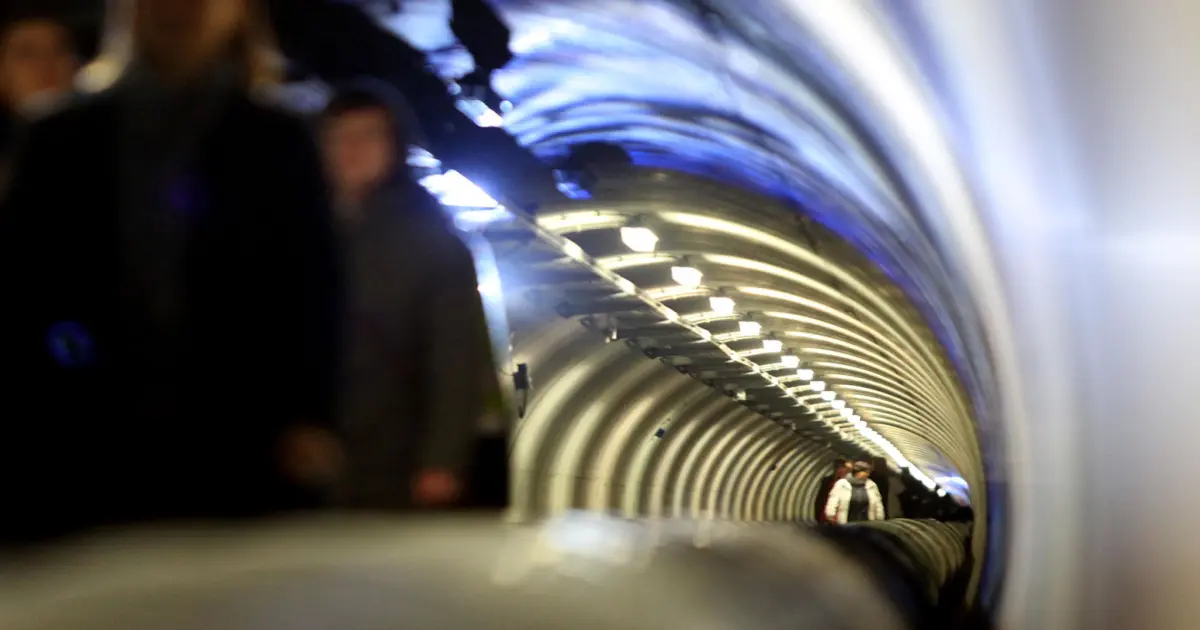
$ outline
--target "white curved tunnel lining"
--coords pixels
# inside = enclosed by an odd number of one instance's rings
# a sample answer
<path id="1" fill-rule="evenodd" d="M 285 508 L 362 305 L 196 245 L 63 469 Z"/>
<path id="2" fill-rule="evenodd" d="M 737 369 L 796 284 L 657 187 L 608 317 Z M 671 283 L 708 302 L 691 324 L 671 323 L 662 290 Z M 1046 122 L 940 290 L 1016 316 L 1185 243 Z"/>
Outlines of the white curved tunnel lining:
<path id="1" fill-rule="evenodd" d="M 624 457 L 637 437 L 653 433 L 653 419 L 668 409 L 647 397 L 652 392 L 668 398 L 683 386 L 658 384 L 642 393 L 635 404 L 616 410 L 629 390 L 647 386 L 647 375 L 662 367 L 642 360 L 603 385 L 604 395 L 583 403 L 567 400 L 591 390 L 581 384 L 606 370 L 603 363 L 590 360 L 555 372 L 551 382 L 539 394 L 539 404 L 521 428 L 517 452 L 518 478 L 542 477 L 540 491 L 535 480 L 525 479 L 526 494 L 540 495 L 549 503 L 539 508 L 537 495 L 524 500 L 532 511 L 558 513 L 578 506 L 594 509 L 620 508 L 628 516 L 660 513 L 669 501 L 671 515 L 757 519 L 812 517 L 811 494 L 828 450 L 799 448 L 781 458 L 774 455 L 780 444 L 792 441 L 784 428 L 742 408 L 694 433 L 694 441 L 673 440 L 666 457 L 650 462 L 650 447 L 641 448 L 631 457 Z M 781 336 L 811 343 L 794 351 L 811 358 L 810 366 L 830 383 L 830 389 L 859 381 L 871 386 L 865 390 L 893 396 L 859 404 L 858 413 L 880 420 L 880 429 L 899 422 L 903 437 L 891 431 L 894 443 L 873 432 L 857 415 L 843 414 L 810 385 L 791 386 L 799 377 L 770 374 L 779 364 L 760 364 L 749 360 L 763 352 L 732 349 L 729 344 L 755 335 L 713 335 L 698 325 L 729 318 L 708 312 L 679 314 L 663 302 L 708 295 L 710 290 L 668 286 L 641 288 L 613 271 L 679 260 L 671 253 L 594 259 L 579 245 L 552 232 L 540 235 L 573 260 L 590 266 L 621 293 L 647 300 L 666 321 L 687 327 L 809 408 L 844 438 L 849 423 L 900 464 L 910 462 L 899 448 L 920 461 L 942 463 L 942 453 L 969 461 L 971 449 L 955 435 L 954 410 L 965 406 L 955 391 L 937 387 L 948 379 L 943 367 L 910 323 L 870 288 L 810 252 L 757 229 L 726 230 L 757 244 L 782 249 L 842 280 L 868 302 L 885 307 L 888 317 L 877 315 L 856 298 L 802 273 L 760 261 L 716 252 L 690 252 L 710 268 L 727 267 L 764 275 L 825 297 L 866 316 L 875 328 L 824 303 L 773 288 L 736 286 L 737 292 L 790 310 L 766 310 L 785 321 L 819 324 L 827 334 L 818 335 L 801 330 L 779 329 Z M 582 211 L 549 216 L 560 230 L 573 232 L 618 228 L 632 220 L 627 214 Z M 720 230 L 736 224 L 694 214 L 675 213 L 687 226 L 715 226 Z M 569 403 L 577 410 L 565 427 L 554 410 Z M 898 361 L 882 364 L 869 349 L 889 350 Z M 856 329 L 861 335 L 823 319 L 793 312 L 796 307 Z M 570 342 L 571 336 L 559 333 L 550 346 Z M 922 411 L 941 422 L 923 422 L 913 413 Z M 641 485 L 647 477 L 655 481 L 648 494 Z M 832 336 L 842 334 L 860 345 Z M 540 452 L 554 442 L 552 453 Z M 843 393 L 842 400 L 858 400 Z"/>
<path id="2" fill-rule="evenodd" d="M 763 419 L 760 415 L 659 363 L 648 361 L 618 344 L 606 344 L 569 319 L 544 327 L 526 348 L 536 347 L 547 377 L 517 439 L 518 497 L 532 513 L 557 513 L 573 507 L 603 510 L 620 509 L 625 516 L 699 516 L 758 520 L 810 518 L 817 478 L 800 474 L 824 467 L 833 453 Z M 566 407 L 561 395 L 584 395 L 601 390 L 610 404 L 602 406 Z M 672 418 L 662 439 L 652 436 L 665 417 Z M 553 488 L 550 504 L 528 505 L 546 498 L 547 488 Z M 581 411 L 565 415 L 559 412 L 563 407 Z M 543 336 L 555 339 L 554 344 L 542 342 Z M 518 361 L 530 358 L 518 350 Z M 590 416 L 585 424 L 580 422 L 581 414 Z M 613 380 L 612 374 L 630 375 Z"/>
<path id="3" fill-rule="evenodd" d="M 855 443 L 876 446 L 898 463 L 907 466 L 911 460 L 900 449 L 922 461 L 942 463 L 943 452 L 953 460 L 970 462 L 973 449 L 958 434 L 964 417 L 954 413 L 966 407 L 956 388 L 937 387 L 953 380 L 923 338 L 903 316 L 868 286 L 811 252 L 761 230 L 699 214 L 663 212 L 656 215 L 692 228 L 709 228 L 783 252 L 839 279 L 873 306 L 884 308 L 885 319 L 854 297 L 798 272 L 760 261 L 716 252 L 698 252 L 706 266 L 735 268 L 769 276 L 823 296 L 866 316 L 874 328 L 824 303 L 773 288 L 737 286 L 737 293 L 811 311 L 863 332 L 859 334 L 821 319 L 787 311 L 766 311 L 789 321 L 817 324 L 832 334 L 843 334 L 869 347 L 889 350 L 900 360 L 883 365 L 864 347 L 827 335 L 817 335 L 801 330 L 781 329 L 780 335 L 836 346 L 839 350 L 805 346 L 797 351 L 814 359 L 810 363 L 833 388 L 860 382 L 873 386 L 867 391 L 893 395 L 860 404 L 856 413 L 836 409 L 809 385 L 793 388 L 794 376 L 776 377 L 769 372 L 778 364 L 761 365 L 748 360 L 762 351 L 735 351 L 725 343 L 747 338 L 743 335 L 713 335 L 698 325 L 728 318 L 708 313 L 679 313 L 662 302 L 710 294 L 709 288 L 641 287 L 613 272 L 679 260 L 671 253 L 593 258 L 581 247 L 558 233 L 620 228 L 632 219 L 627 213 L 582 210 L 538 217 L 539 232 L 547 225 L 556 228 L 543 236 L 574 261 L 590 265 L 619 291 L 650 303 L 666 321 L 686 326 L 803 404 L 846 439 L 845 429 L 858 430 L 868 441 L 849 437 Z M 572 423 L 547 472 L 551 475 L 549 511 L 562 511 L 579 503 L 575 486 L 582 479 L 587 487 L 586 507 L 609 508 L 610 485 L 620 485 L 625 497 L 614 502 L 629 512 L 637 512 L 640 472 L 632 479 L 618 480 L 607 474 L 653 405 L 641 402 L 616 429 L 598 432 L 608 413 L 593 401 Z M 710 426 L 684 458 L 671 492 L 672 514 L 730 514 L 735 506 L 724 486 L 728 477 L 736 484 L 748 459 L 770 448 L 761 443 L 770 430 L 747 430 L 745 421 L 731 432 L 727 423 L 721 436 Z M 881 420 L 881 430 L 898 423 L 906 435 L 891 435 L 895 442 L 874 431 L 858 414 Z M 567 384 L 558 395 L 551 386 L 545 398 L 564 402 L 568 392 L 580 392 L 571 382 L 587 374 L 569 370 Z M 544 428 L 529 420 L 522 429 L 525 443 L 547 439 Z M 595 459 L 585 454 L 589 441 L 596 435 L 605 436 Z M 633 369 L 623 377 L 635 382 L 641 370 Z M 918 470 L 913 471 L 931 486 L 935 483 Z M 903 401 L 905 389 L 917 402 Z M 784 512 L 802 508 L 793 501 Z M 932 438 L 934 442 L 912 439 L 913 435 Z M 841 399 L 853 403 L 857 398 L 843 394 Z M 832 363 L 821 356 L 853 363 Z M 714 451 L 717 459 L 699 455 Z M 924 412 L 925 421 L 914 414 Z"/>
<path id="4" fill-rule="evenodd" d="M 714 252 L 700 252 L 705 264 L 747 270 L 782 280 L 832 300 L 868 318 L 878 330 L 817 301 L 771 288 L 738 286 L 738 293 L 796 304 L 859 329 L 904 358 L 903 363 L 888 370 L 866 357 L 815 348 L 803 348 L 811 355 L 831 354 L 860 366 L 814 361 L 812 366 L 862 374 L 871 378 L 847 374 L 818 374 L 817 378 L 842 381 L 860 380 L 899 394 L 905 386 L 882 374 L 904 372 L 913 377 L 907 384 L 922 399 L 924 410 L 936 426 L 910 432 L 935 438 L 938 444 L 914 442 L 909 434 L 897 442 L 908 449 L 908 456 L 883 434 L 876 431 L 861 416 L 871 410 L 888 411 L 886 403 L 865 405 L 857 412 L 818 401 L 816 388 L 786 387 L 786 381 L 771 374 L 772 366 L 762 366 L 748 359 L 762 352 L 738 352 L 697 324 L 716 320 L 703 313 L 680 314 L 662 301 L 707 294 L 707 290 L 661 287 L 640 288 L 613 270 L 671 261 L 679 257 L 659 254 L 630 257 L 609 257 L 615 264 L 605 265 L 573 241 L 561 237 L 562 233 L 618 228 L 632 220 L 629 213 L 592 208 L 538 217 L 534 229 L 538 236 L 556 246 L 570 259 L 588 266 L 622 293 L 638 297 L 667 321 L 685 327 L 778 388 L 801 404 L 806 404 L 842 438 L 883 453 L 934 488 L 935 482 L 910 463 L 910 456 L 919 452 L 918 462 L 944 453 L 962 469 L 978 462 L 978 450 L 967 445 L 971 440 L 954 439 L 948 433 L 958 433 L 969 416 L 957 384 L 925 337 L 883 297 L 853 275 L 788 240 L 751 226 L 703 214 L 663 210 L 653 213 L 658 221 L 734 237 L 774 250 L 830 276 L 868 302 L 873 309 L 837 289 L 804 274 L 756 260 Z M 567 449 L 558 453 L 553 504 L 557 510 L 570 505 L 570 487 L 577 475 L 578 461 L 571 463 L 572 455 L 590 435 L 601 413 L 584 414 L 591 420 L 580 425 L 589 430 L 571 432 Z M 894 422 L 921 424 L 915 417 L 898 410 L 889 417 Z M 609 446 L 601 458 L 601 468 L 615 460 L 617 450 Z M 605 491 L 593 488 L 590 503 L 598 502 Z M 711 472 L 713 462 L 704 462 L 701 475 Z M 804 335 L 804 331 L 782 330 L 781 335 Z M 832 381 L 826 390 L 832 394 L 839 383 Z M 846 423 L 852 427 L 850 437 L 843 433 Z M 709 495 L 708 504 L 716 503 L 716 495 Z M 968 470 L 967 476 L 975 478 L 974 470 Z M 862 437 L 853 437 L 855 428 Z"/>
<path id="5" fill-rule="evenodd" d="M 705 261 L 763 272 L 813 289 L 863 313 L 889 335 L 876 336 L 896 352 L 921 367 L 925 378 L 912 382 L 927 396 L 932 393 L 923 387 L 933 381 L 942 384 L 941 393 L 936 402 L 930 400 L 931 410 L 943 415 L 943 423 L 952 426 L 969 417 L 964 400 L 954 379 L 909 322 L 871 288 L 813 253 L 785 240 L 759 230 L 726 220 L 691 213 L 654 212 L 655 218 L 694 228 L 711 229 L 725 234 L 738 236 L 783 252 L 819 268 L 843 281 L 888 316 L 886 320 L 846 295 L 799 273 L 757 261 L 718 254 L 703 254 Z M 585 209 L 577 211 L 538 216 L 539 225 L 560 233 L 607 229 L 622 226 L 630 219 L 625 213 Z M 763 297 L 773 297 L 804 305 L 871 333 L 877 331 L 826 305 L 781 291 L 754 287 L 739 287 L 739 291 Z M 613 261 L 609 268 L 629 269 L 644 264 L 657 264 L 677 257 L 659 254 L 601 258 L 598 264 Z M 959 448 L 950 456 L 964 464 L 971 461 L 971 450 Z M 674 295 L 658 291 L 656 296 L 679 297 L 693 295 L 695 291 L 683 291 Z M 954 445 L 963 447 L 962 440 Z"/>

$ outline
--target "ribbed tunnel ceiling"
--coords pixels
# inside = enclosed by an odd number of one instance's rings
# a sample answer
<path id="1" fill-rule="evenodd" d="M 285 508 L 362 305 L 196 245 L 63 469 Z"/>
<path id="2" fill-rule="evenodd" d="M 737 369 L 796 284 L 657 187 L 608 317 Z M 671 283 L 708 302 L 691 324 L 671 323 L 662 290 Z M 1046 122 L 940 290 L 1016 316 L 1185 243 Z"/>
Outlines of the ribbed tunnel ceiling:
<path id="1" fill-rule="evenodd" d="M 835 453 L 851 456 L 889 455 L 854 426 L 860 418 L 929 475 L 958 476 L 979 458 L 965 397 L 932 335 L 900 293 L 873 265 L 827 230 L 805 220 L 790 206 L 690 175 L 648 168 L 616 168 L 602 171 L 591 200 L 545 204 L 533 218 L 491 222 L 484 230 L 494 245 L 511 311 L 554 310 L 573 321 L 554 324 L 538 318 L 516 324 L 515 361 L 529 363 L 535 376 L 535 397 L 516 437 L 516 460 L 522 482 L 518 495 L 534 513 L 551 513 L 569 508 L 618 509 L 630 515 L 712 514 L 737 518 L 807 518 L 822 468 Z M 634 224 L 651 229 L 659 238 L 654 252 L 635 252 L 622 240 L 621 229 Z M 699 287 L 682 286 L 672 279 L 672 266 L 688 265 L 704 273 Z M 714 313 L 709 301 L 715 294 L 734 300 L 733 313 Z M 738 323 L 747 317 L 761 325 L 761 333 L 743 334 Z M 831 392 L 857 415 L 849 417 L 821 395 Z M 764 338 L 778 339 L 779 350 L 764 349 Z M 807 376 L 782 359 L 794 355 Z"/>
<path id="2" fill-rule="evenodd" d="M 705 271 L 705 291 L 731 290 L 740 315 L 750 312 L 806 360 L 857 413 L 920 468 L 952 487 L 960 476 L 971 486 L 976 504 L 982 499 L 983 469 L 972 416 L 985 407 L 986 352 L 981 349 L 969 304 L 953 300 L 957 281 L 935 246 L 939 231 L 923 217 L 922 204 L 941 209 L 950 195 L 918 145 L 927 139 L 919 116 L 897 128 L 896 114 L 920 105 L 925 78 L 937 76 L 907 44 L 920 38 L 911 15 L 862 12 L 862 7 L 838 9 L 812 2 L 736 4 L 720 2 L 506 1 L 494 3 L 512 28 L 515 59 L 493 83 L 516 107 L 505 116 L 505 129 L 545 159 L 556 160 L 583 142 L 616 142 L 628 150 L 639 167 L 688 172 L 768 196 L 743 196 L 678 176 L 661 182 L 647 175 L 603 183 L 608 193 L 587 203 L 551 204 L 538 209 L 542 226 L 575 239 L 586 252 L 685 315 L 697 315 L 706 298 L 671 295 L 670 261 L 686 256 Z M 427 49 L 441 49 L 448 69 L 462 71 L 462 57 L 445 53 L 454 40 L 445 28 L 446 2 L 409 2 L 406 15 L 387 19 L 398 32 Z M 717 358 L 669 334 L 644 334 L 660 322 L 632 320 L 627 312 L 617 334 L 674 363 L 706 364 Z M 662 240 L 661 256 L 640 261 L 623 251 L 614 226 L 632 217 L 651 217 Z M 567 292 L 576 314 L 619 309 L 620 300 L 580 288 Z M 843 237 L 822 239 L 817 251 L 797 219 L 802 212 Z M 806 410 L 850 428 L 835 410 L 805 394 Z M 907 84 L 889 78 L 890 101 L 879 101 L 880 73 L 889 65 Z M 747 387 L 748 397 L 772 398 L 764 388 Z M 729 332 L 729 322 L 710 322 L 712 334 Z M 599 213 L 592 224 L 578 225 L 579 213 Z M 733 342 L 730 347 L 746 351 L 748 342 Z M 801 413 L 801 429 L 815 414 Z M 880 59 L 861 60 L 873 50 Z"/>

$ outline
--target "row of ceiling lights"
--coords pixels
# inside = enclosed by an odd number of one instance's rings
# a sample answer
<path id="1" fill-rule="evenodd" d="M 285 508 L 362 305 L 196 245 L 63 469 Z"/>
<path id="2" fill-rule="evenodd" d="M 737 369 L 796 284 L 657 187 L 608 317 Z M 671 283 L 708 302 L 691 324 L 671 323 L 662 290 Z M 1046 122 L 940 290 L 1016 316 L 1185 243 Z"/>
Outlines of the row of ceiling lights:
<path id="1" fill-rule="evenodd" d="M 796 377 L 808 383 L 808 390 L 816 393 L 866 438 L 880 448 L 900 467 L 907 468 L 925 485 L 932 490 L 937 484 L 911 464 L 896 447 L 873 429 L 843 400 L 839 399 L 837 393 L 828 389 L 825 381 L 815 380 L 816 376 L 812 369 L 801 366 L 801 358 L 789 352 L 781 357 L 780 362 L 785 369 L 796 369 Z M 653 230 L 634 219 L 631 223 L 620 228 L 621 241 L 631 250 L 637 253 L 653 253 L 657 248 L 660 239 Z M 700 288 L 703 283 L 704 273 L 692 265 L 684 264 L 671 267 L 671 279 L 681 286 L 689 288 Z M 720 316 L 733 316 L 737 313 L 735 299 L 720 293 L 709 298 L 709 305 L 712 312 Z M 739 321 L 739 334 L 750 337 L 762 335 L 762 325 L 747 316 Z M 772 335 L 763 338 L 763 350 L 768 353 L 783 353 L 783 342 Z M 737 400 L 744 401 L 748 398 L 745 391 L 737 391 L 734 395 Z"/>

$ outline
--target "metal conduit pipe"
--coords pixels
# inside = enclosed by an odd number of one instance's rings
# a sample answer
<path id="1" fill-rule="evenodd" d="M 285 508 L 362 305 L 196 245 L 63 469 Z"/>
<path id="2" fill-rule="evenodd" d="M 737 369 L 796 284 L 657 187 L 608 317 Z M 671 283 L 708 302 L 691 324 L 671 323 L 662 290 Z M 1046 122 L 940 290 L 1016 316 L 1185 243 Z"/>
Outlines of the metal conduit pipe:
<path id="1" fill-rule="evenodd" d="M 596 514 L 575 513 L 535 525 L 507 525 L 481 518 L 391 520 L 301 521 L 228 529 L 137 530 L 108 535 L 0 563 L 0 625 L 9 630 L 130 630 L 352 628 L 364 630 L 445 627 L 513 630 L 569 627 L 587 630 L 685 628 L 778 630 L 801 628 L 884 630 L 959 626 L 942 624 L 961 617 L 942 595 L 963 578 L 968 534 L 967 527 L 929 521 L 885 521 L 862 527 L 819 528 L 693 520 L 623 520 Z"/>

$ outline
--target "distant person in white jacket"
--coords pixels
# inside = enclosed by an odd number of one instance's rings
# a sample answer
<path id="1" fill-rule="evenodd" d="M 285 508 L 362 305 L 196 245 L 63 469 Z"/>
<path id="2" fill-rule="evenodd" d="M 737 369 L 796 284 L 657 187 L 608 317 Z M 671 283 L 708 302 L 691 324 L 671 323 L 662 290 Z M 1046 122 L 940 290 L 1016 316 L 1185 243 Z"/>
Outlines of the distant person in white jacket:
<path id="1" fill-rule="evenodd" d="M 869 477 L 871 470 L 870 464 L 863 462 L 856 462 L 853 466 L 851 475 L 835 483 L 825 507 L 825 516 L 829 523 L 844 524 L 865 521 L 883 520 L 885 516 L 884 502 L 878 487 Z"/>

